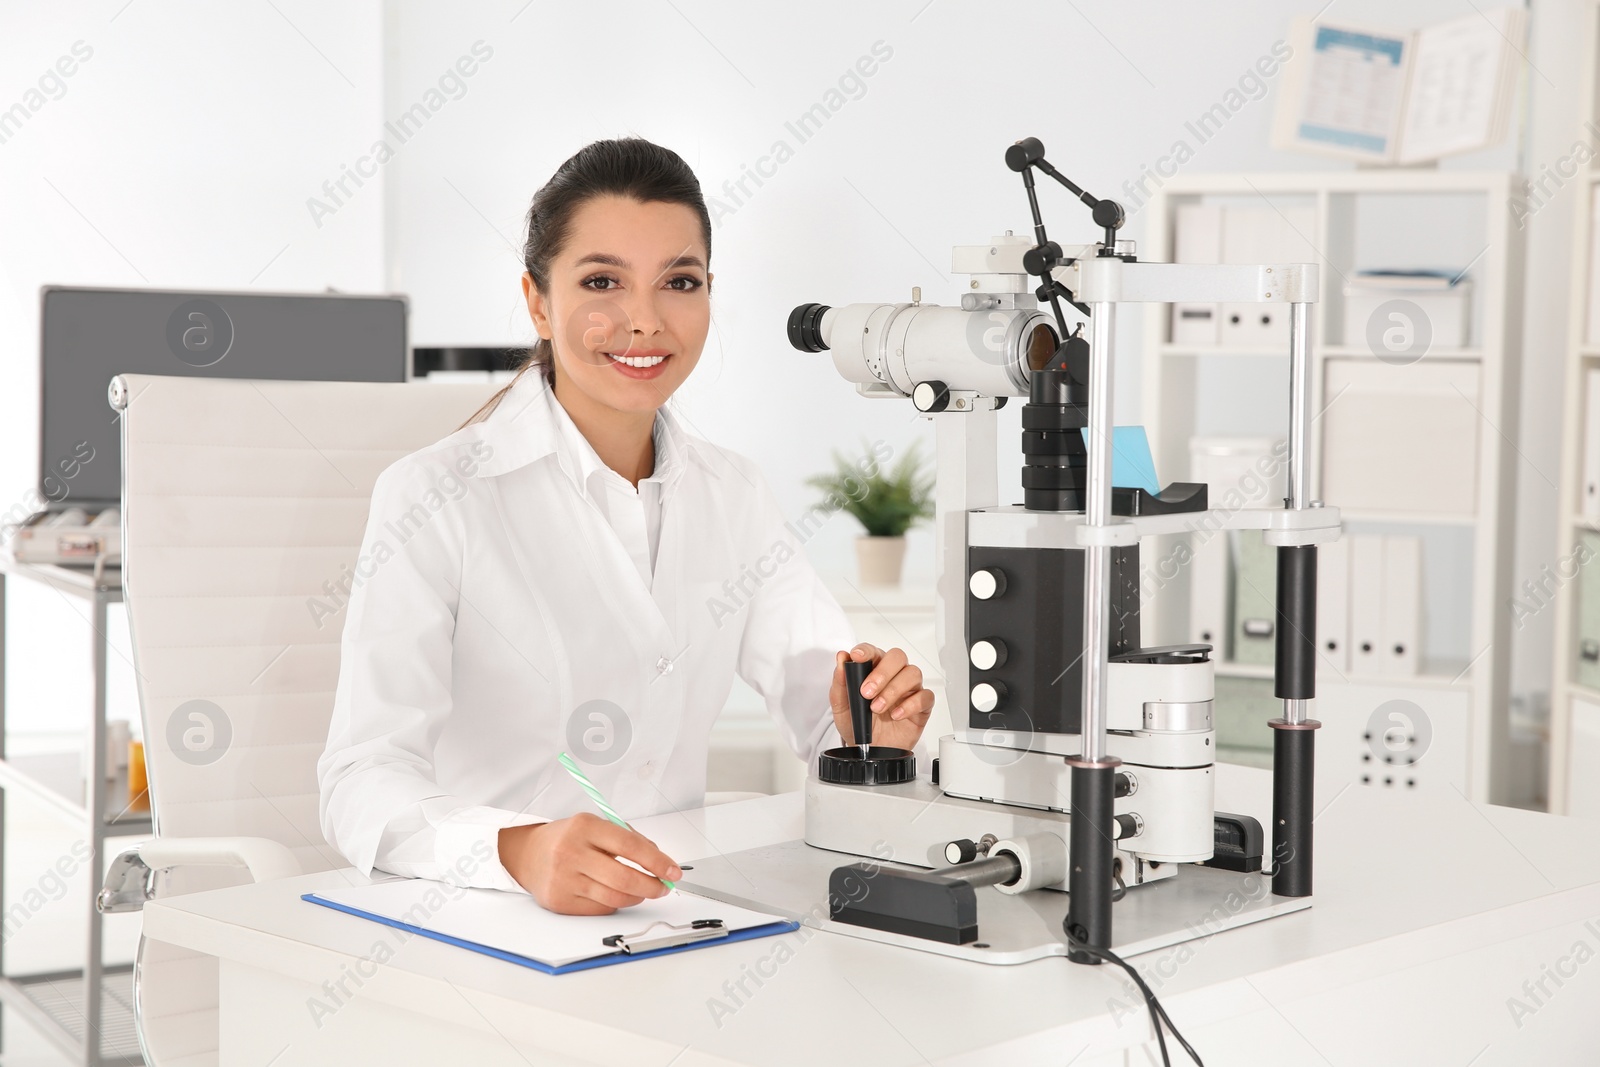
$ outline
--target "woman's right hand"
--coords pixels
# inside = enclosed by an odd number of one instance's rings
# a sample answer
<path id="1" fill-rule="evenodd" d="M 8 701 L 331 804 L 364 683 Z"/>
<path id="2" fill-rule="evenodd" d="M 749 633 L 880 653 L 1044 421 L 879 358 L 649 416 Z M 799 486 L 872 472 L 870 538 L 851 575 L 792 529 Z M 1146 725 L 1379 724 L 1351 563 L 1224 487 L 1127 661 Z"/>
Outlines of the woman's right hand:
<path id="1" fill-rule="evenodd" d="M 503 828 L 498 833 L 499 860 L 507 870 L 546 909 L 563 914 L 604 915 L 668 893 L 661 879 L 675 881 L 683 875 L 681 869 L 646 837 L 588 812 L 549 822 Z M 646 875 L 619 860 L 627 859 L 652 873 Z"/>

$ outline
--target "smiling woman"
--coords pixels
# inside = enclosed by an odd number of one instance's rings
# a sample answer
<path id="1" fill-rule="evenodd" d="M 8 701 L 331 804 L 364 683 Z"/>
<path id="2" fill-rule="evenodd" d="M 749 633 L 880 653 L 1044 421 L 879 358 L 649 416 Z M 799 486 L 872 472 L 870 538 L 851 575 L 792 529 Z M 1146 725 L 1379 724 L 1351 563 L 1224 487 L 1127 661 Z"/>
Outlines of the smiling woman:
<path id="1" fill-rule="evenodd" d="M 606 463 L 635 483 L 652 468 L 654 412 L 678 389 L 698 362 L 709 327 L 711 222 L 697 177 L 677 153 L 637 137 L 592 143 L 566 161 L 536 195 L 528 213 L 522 291 L 540 340 L 521 360 L 517 377 L 538 371 L 560 399 L 565 410 Z M 484 418 L 515 385 L 514 380 L 469 421 Z"/>
<path id="2" fill-rule="evenodd" d="M 592 143 L 564 163 L 533 199 L 521 287 L 538 340 L 511 383 L 449 437 L 386 468 L 374 486 L 362 556 L 401 541 L 350 594 L 341 641 L 341 670 L 327 748 L 318 767 L 326 837 L 357 867 L 530 893 L 550 910 L 597 915 L 659 895 L 680 871 L 652 842 L 598 817 L 557 761 L 565 752 L 625 819 L 704 804 L 709 733 L 738 675 L 763 697 L 789 749 L 806 762 L 854 739 L 842 664 L 873 663 L 861 690 L 878 718 L 874 742 L 910 749 L 928 720 L 934 698 L 902 651 L 855 643 L 843 611 L 818 578 L 755 463 L 688 433 L 666 402 L 696 367 L 709 329 L 711 225 L 697 178 L 679 155 L 642 139 Z M 732 617 L 714 606 L 729 582 L 755 567 L 762 581 Z M 430 511 L 418 507 L 445 472 L 461 469 L 466 490 Z M 403 541 L 389 532 L 419 510 Z"/>

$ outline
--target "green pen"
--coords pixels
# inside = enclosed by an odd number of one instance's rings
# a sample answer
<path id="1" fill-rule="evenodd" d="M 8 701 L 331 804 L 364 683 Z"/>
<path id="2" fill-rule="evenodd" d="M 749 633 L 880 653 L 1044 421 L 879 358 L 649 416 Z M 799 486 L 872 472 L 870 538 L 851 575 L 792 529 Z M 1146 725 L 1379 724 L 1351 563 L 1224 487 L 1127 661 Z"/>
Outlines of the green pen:
<path id="1" fill-rule="evenodd" d="M 619 815 L 568 754 L 563 751 L 557 754 L 558 761 L 594 803 L 608 820 L 619 827 L 632 831 L 632 827 Z M 658 879 L 670 889 L 676 889 L 676 883 L 665 879 Z"/>

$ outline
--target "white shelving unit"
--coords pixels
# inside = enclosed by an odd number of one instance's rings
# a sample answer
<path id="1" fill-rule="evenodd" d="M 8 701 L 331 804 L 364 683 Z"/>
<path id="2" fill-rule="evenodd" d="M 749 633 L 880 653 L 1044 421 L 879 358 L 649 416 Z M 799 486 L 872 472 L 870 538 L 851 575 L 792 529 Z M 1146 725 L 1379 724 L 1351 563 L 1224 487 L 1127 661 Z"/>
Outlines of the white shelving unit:
<path id="1" fill-rule="evenodd" d="M 1424 266 L 1466 270 L 1473 283 L 1470 347 L 1427 351 L 1420 359 L 1464 364 L 1476 369 L 1477 394 L 1467 399 L 1478 412 L 1475 509 L 1468 513 L 1347 509 L 1335 498 L 1346 531 L 1403 533 L 1423 537 L 1423 625 L 1436 624 L 1439 641 L 1424 644 L 1417 676 L 1363 675 L 1320 661 L 1315 716 L 1325 724 L 1318 747 L 1318 773 L 1374 786 L 1451 784 L 1476 801 L 1503 800 L 1509 793 L 1507 760 L 1497 758 L 1508 738 L 1511 574 L 1523 243 L 1505 206 L 1518 183 L 1514 174 L 1426 170 L 1354 170 L 1342 172 L 1190 175 L 1169 178 L 1141 210 L 1147 221 L 1139 257 L 1152 262 L 1173 261 L 1175 211 L 1181 203 L 1266 204 L 1283 212 L 1310 207 L 1315 231 L 1299 235 L 1308 254 L 1283 258 L 1320 265 L 1320 301 L 1314 309 L 1312 431 L 1313 499 L 1322 500 L 1324 410 L 1339 399 L 1325 390 L 1330 361 L 1377 361 L 1361 338 L 1344 338 L 1344 284 L 1360 270 Z M 1284 427 L 1218 425 L 1210 408 L 1234 390 L 1271 391 L 1259 405 L 1233 398 L 1247 418 L 1281 410 L 1276 378 L 1287 388 L 1288 346 L 1233 348 L 1171 344 L 1170 307 L 1153 304 L 1144 323 L 1143 418 L 1162 482 L 1188 480 L 1191 436 L 1241 434 L 1287 436 Z M 1415 767 L 1385 767 L 1367 729 L 1389 700 L 1407 700 L 1425 716 L 1432 741 Z M 1181 573 L 1146 600 L 1146 644 L 1189 640 L 1187 576 Z M 1270 668 L 1218 661 L 1218 678 L 1270 679 Z M 1398 245 L 1412 262 L 1384 261 Z"/>
<path id="2" fill-rule="evenodd" d="M 1600 346 L 1589 343 L 1589 293 L 1593 272 L 1591 245 L 1596 220 L 1592 209 L 1594 190 L 1600 183 L 1600 162 L 1590 161 L 1572 190 L 1576 198 L 1573 236 L 1558 519 L 1557 561 L 1568 558 L 1585 534 L 1600 530 L 1600 517 L 1582 515 L 1586 410 L 1586 373 L 1600 367 Z M 1580 591 L 1585 575 L 1557 585 L 1555 597 L 1556 621 L 1550 731 L 1550 809 L 1553 813 L 1600 817 L 1600 790 L 1587 781 L 1600 766 L 1600 689 L 1580 684 L 1578 673 Z M 1579 101 L 1583 119 L 1600 119 L 1600 3 L 1586 3 L 1583 28 L 1585 47 L 1583 93 Z M 1600 560 L 1591 560 L 1584 568 L 1600 567 Z"/>

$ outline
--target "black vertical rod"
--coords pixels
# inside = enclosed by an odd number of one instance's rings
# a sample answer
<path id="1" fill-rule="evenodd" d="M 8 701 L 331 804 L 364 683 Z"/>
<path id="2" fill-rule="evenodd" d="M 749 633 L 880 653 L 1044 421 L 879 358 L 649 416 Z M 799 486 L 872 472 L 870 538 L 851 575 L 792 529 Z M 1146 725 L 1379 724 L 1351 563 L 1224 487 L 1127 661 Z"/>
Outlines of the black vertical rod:
<path id="1" fill-rule="evenodd" d="M 1308 700 L 1315 696 L 1317 553 L 1316 545 L 1278 546 L 1277 559 L 1274 695 L 1279 699 Z"/>
<path id="2" fill-rule="evenodd" d="M 1071 768 L 1071 820 L 1069 830 L 1069 909 L 1063 925 L 1069 937 L 1088 946 L 1104 950 L 1110 949 L 1112 929 L 1113 841 L 1103 828 L 1112 826 L 1115 781 L 1117 762 L 1110 760 L 1095 764 L 1069 760 Z M 1101 960 L 1087 952 L 1069 948 L 1068 959 L 1075 963 L 1098 964 Z"/>
<path id="3" fill-rule="evenodd" d="M 1308 721 L 1297 726 L 1280 719 L 1269 723 L 1274 729 L 1273 831 L 1273 863 L 1272 892 L 1281 897 L 1303 897 L 1312 895 L 1312 864 L 1314 744 L 1316 721 Z"/>
<path id="4" fill-rule="evenodd" d="M 1286 717 L 1269 723 L 1274 729 L 1273 894 L 1300 898 L 1311 895 L 1313 876 L 1312 849 L 1315 729 L 1321 724 L 1304 716 L 1304 703 L 1315 697 L 1317 553 L 1316 545 L 1280 546 L 1277 550 L 1277 573 L 1275 649 L 1275 695 L 1285 701 Z"/>

